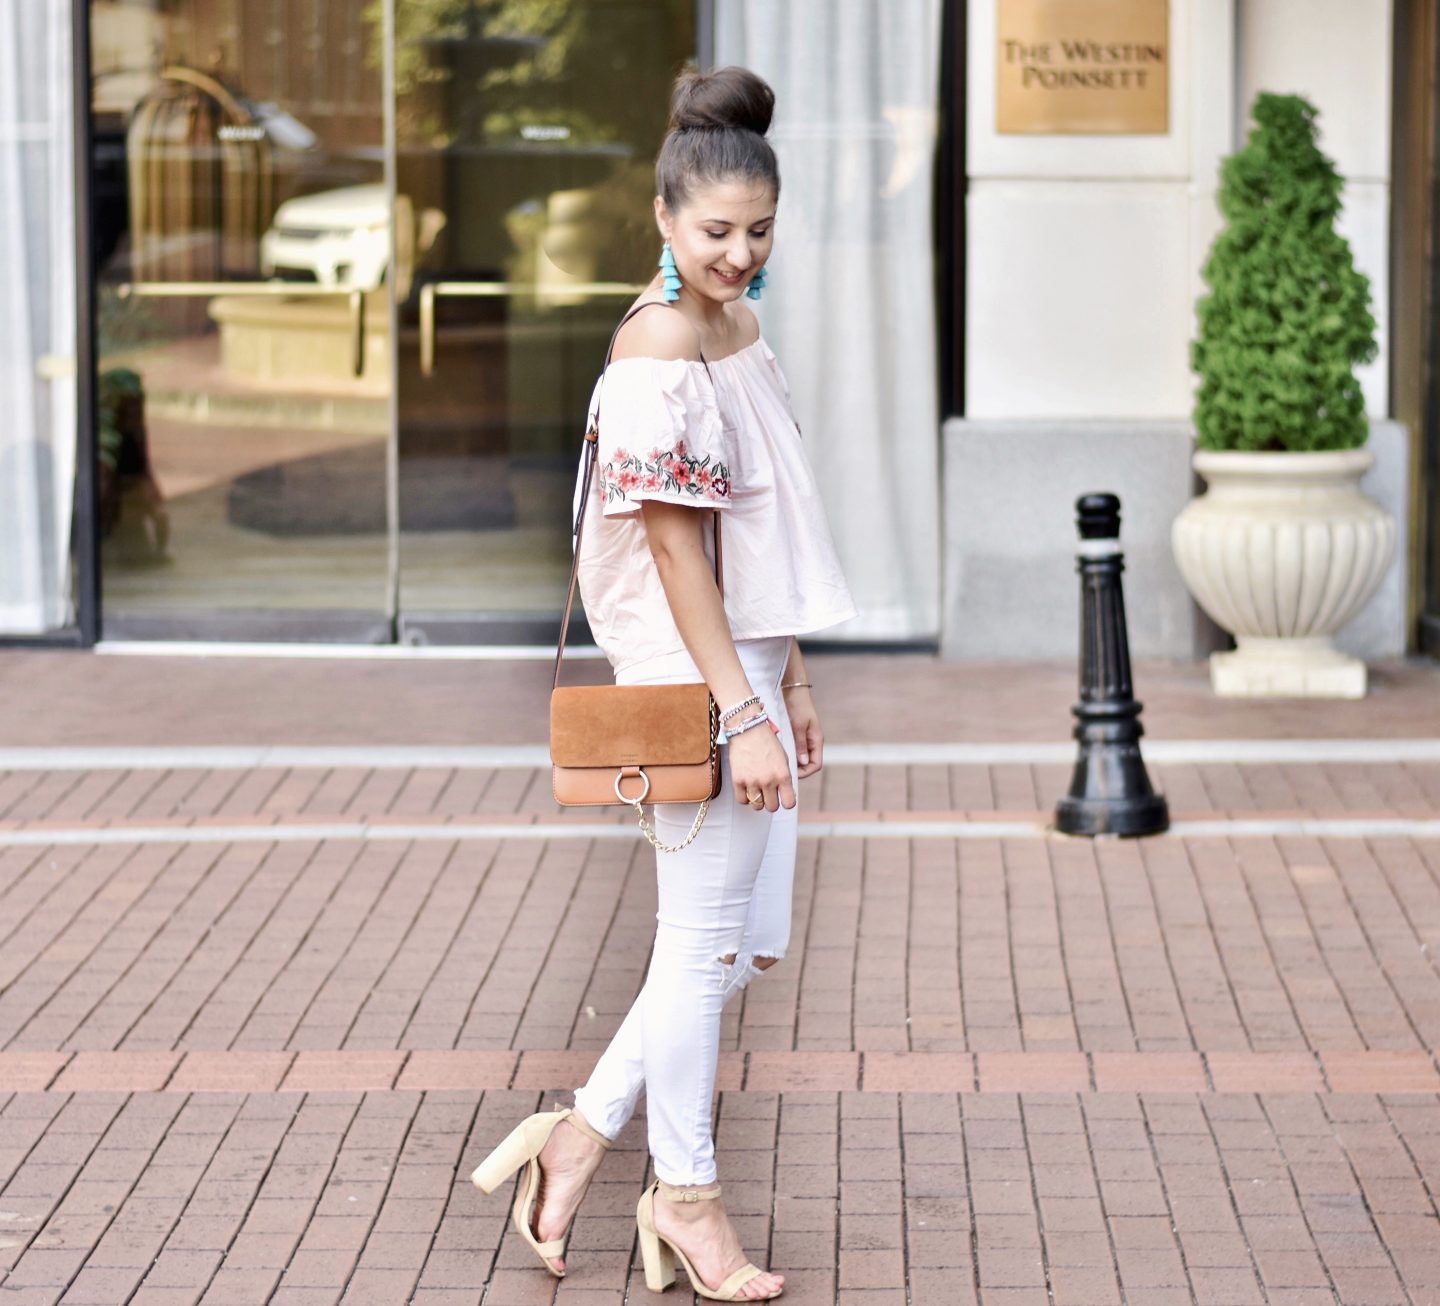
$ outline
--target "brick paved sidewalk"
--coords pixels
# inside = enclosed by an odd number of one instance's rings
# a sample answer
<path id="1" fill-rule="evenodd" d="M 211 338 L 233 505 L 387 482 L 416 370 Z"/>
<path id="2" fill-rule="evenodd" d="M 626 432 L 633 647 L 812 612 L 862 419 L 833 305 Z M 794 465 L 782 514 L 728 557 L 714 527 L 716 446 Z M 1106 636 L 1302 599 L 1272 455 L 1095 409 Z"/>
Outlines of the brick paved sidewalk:
<path id="1" fill-rule="evenodd" d="M 1440 829 L 1440 761 L 1153 764 L 1178 817 L 1260 823 L 1135 842 L 1063 840 L 1042 827 L 1068 772 L 1063 762 L 837 764 L 804 785 L 793 948 L 726 1016 L 717 1115 L 720 1174 L 749 1251 L 788 1273 L 788 1302 L 1021 1306 L 1440 1303 Z M 637 838 L 591 836 L 597 813 L 557 813 L 535 767 L 304 766 L 0 770 L 0 1304 L 342 1303 L 646 1303 L 632 1216 L 646 1173 L 643 1113 L 609 1156 L 577 1222 L 568 1279 L 552 1281 L 508 1227 L 508 1201 L 471 1188 L 467 1173 L 521 1114 L 566 1099 L 618 1023 L 642 978 L 655 908 L 651 854 Z M 104 688 L 134 691 L 100 716 L 93 684 L 67 705 L 53 671 L 30 653 L 0 661 L 3 743 L 359 742 L 362 723 L 388 743 L 489 742 L 392 693 L 398 668 L 325 662 L 330 708 L 389 686 L 365 719 L 324 724 L 313 701 L 303 731 L 280 727 L 281 687 L 326 682 L 315 665 L 247 662 L 239 679 L 260 709 L 247 723 L 223 661 L 93 659 Z M 1408 665 L 1381 676 L 1372 719 L 1346 705 L 1213 708 L 1187 668 L 1155 696 L 1150 738 L 1440 736 L 1436 672 Z M 1005 681 L 980 669 L 965 684 L 920 659 L 898 712 L 856 699 L 871 741 L 927 714 L 925 694 L 942 681 L 974 716 L 956 738 L 999 740 Z M 1056 668 L 1032 678 L 1017 738 L 1063 741 L 1072 682 Z M 529 681 L 535 665 L 448 664 L 428 686 Z M 885 817 L 966 820 L 966 837 L 895 834 Z M 1354 822 L 1320 834 L 1286 832 L 1297 815 Z M 1422 823 L 1417 835 L 1382 824 L 1400 816 Z"/>
<path id="2" fill-rule="evenodd" d="M 438 660 L 159 656 L 0 649 L 0 742 L 3 746 L 233 744 L 536 744 L 545 740 L 552 660 Z M 834 741 L 1056 741 L 1069 738 L 1077 675 L 1074 663 L 956 663 L 923 654 L 849 654 L 812 652 L 806 658 L 827 730 Z M 1359 702 L 1217 700 L 1210 692 L 1204 663 L 1141 662 L 1133 673 L 1148 735 L 1155 739 L 1386 738 L 1440 737 L 1440 662 L 1410 661 L 1371 664 L 1371 695 Z M 572 659 L 567 651 L 564 683 L 604 682 L 610 673 L 604 660 Z"/>

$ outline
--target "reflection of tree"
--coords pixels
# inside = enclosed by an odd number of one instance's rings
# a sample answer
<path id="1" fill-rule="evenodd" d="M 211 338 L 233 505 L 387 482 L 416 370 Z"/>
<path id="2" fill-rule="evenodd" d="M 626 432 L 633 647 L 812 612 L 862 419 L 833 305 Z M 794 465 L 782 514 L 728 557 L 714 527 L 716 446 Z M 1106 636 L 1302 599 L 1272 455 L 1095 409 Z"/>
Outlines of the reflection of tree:
<path id="1" fill-rule="evenodd" d="M 397 111 L 401 136 L 443 147 L 470 131 L 489 141 L 517 140 L 525 127 L 567 128 L 569 142 L 615 141 L 623 130 L 613 116 L 596 117 L 587 106 L 609 102 L 586 88 L 582 106 L 571 93 L 581 72 L 572 57 L 582 48 L 590 53 L 606 25 L 590 23 L 595 5 L 574 0 L 395 0 Z M 382 65 L 383 0 L 372 0 L 364 12 L 372 32 L 366 60 L 374 67 Z M 507 44 L 505 38 L 539 39 L 532 47 Z M 483 110 L 474 115 L 456 109 L 472 103 Z"/>
<path id="2" fill-rule="evenodd" d="M 381 64 L 383 2 L 393 3 L 401 184 L 418 202 L 445 209 L 452 217 L 445 265 L 490 267 L 497 256 L 510 260 L 510 279 L 528 283 L 548 261 L 559 273 L 579 279 L 645 280 L 653 273 L 660 245 L 652 214 L 654 156 L 663 135 L 671 77 L 695 48 L 695 7 L 691 0 L 366 0 L 370 64 Z"/>

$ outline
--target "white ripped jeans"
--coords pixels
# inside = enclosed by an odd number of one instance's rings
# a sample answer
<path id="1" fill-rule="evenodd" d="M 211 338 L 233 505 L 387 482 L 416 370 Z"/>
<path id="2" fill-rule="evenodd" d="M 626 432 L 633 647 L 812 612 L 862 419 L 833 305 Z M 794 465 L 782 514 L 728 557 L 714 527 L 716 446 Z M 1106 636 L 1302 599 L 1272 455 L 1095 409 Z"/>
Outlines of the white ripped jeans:
<path id="1" fill-rule="evenodd" d="M 783 957 L 789 940 L 799 807 L 772 812 L 741 804 L 734 793 L 727 746 L 719 749 L 722 783 L 693 842 L 677 853 L 656 852 L 658 888 L 657 932 L 645 984 L 586 1084 L 575 1093 L 575 1109 L 600 1132 L 614 1139 L 632 1115 L 642 1089 L 646 1090 L 649 1147 L 657 1176 L 671 1184 L 707 1184 L 716 1178 L 711 1119 L 722 1007 L 762 971 L 752 959 Z M 795 780 L 796 748 L 780 685 L 793 637 L 736 640 L 735 646 L 752 687 L 775 721 Z M 688 651 L 683 650 L 628 668 L 616 677 L 620 684 L 654 684 L 704 680 Z M 674 846 L 690 831 L 699 803 L 655 805 L 652 823 L 659 841 Z"/>

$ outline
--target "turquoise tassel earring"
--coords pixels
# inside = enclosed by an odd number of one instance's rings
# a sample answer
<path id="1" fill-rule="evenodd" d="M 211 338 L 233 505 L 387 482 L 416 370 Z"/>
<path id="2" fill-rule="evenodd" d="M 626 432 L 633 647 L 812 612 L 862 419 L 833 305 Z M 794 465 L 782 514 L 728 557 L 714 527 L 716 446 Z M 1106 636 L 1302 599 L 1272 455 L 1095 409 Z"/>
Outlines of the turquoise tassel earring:
<path id="1" fill-rule="evenodd" d="M 762 266 L 752 279 L 746 291 L 747 297 L 753 300 L 759 300 L 766 281 L 767 268 Z"/>
<path id="2" fill-rule="evenodd" d="M 682 283 L 679 277 L 670 243 L 668 239 L 664 244 L 659 262 L 663 275 L 662 297 L 666 302 L 673 303 L 678 299 Z"/>

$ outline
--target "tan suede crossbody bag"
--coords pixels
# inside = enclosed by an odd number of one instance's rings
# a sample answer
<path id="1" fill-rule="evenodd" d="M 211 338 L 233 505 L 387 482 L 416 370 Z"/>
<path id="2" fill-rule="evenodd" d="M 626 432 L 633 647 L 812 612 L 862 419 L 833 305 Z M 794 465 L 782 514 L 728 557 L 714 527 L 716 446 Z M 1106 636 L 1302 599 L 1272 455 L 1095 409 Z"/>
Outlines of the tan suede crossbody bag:
<path id="1" fill-rule="evenodd" d="M 559 634 L 550 702 L 550 744 L 553 796 L 561 806 L 632 805 L 645 836 L 659 851 L 676 852 L 692 842 L 721 786 L 718 708 L 705 682 L 647 685 L 560 686 L 560 669 L 577 582 L 579 557 L 598 446 L 600 405 L 597 397 L 595 415 L 584 435 L 587 444 L 570 582 Z M 681 843 L 669 847 L 659 842 L 641 807 L 645 803 L 700 803 L 690 832 Z M 713 511 L 715 578 L 723 602 L 723 574 L 720 513 Z M 645 305 L 639 305 L 617 324 L 605 360 L 607 369 L 620 327 Z"/>

